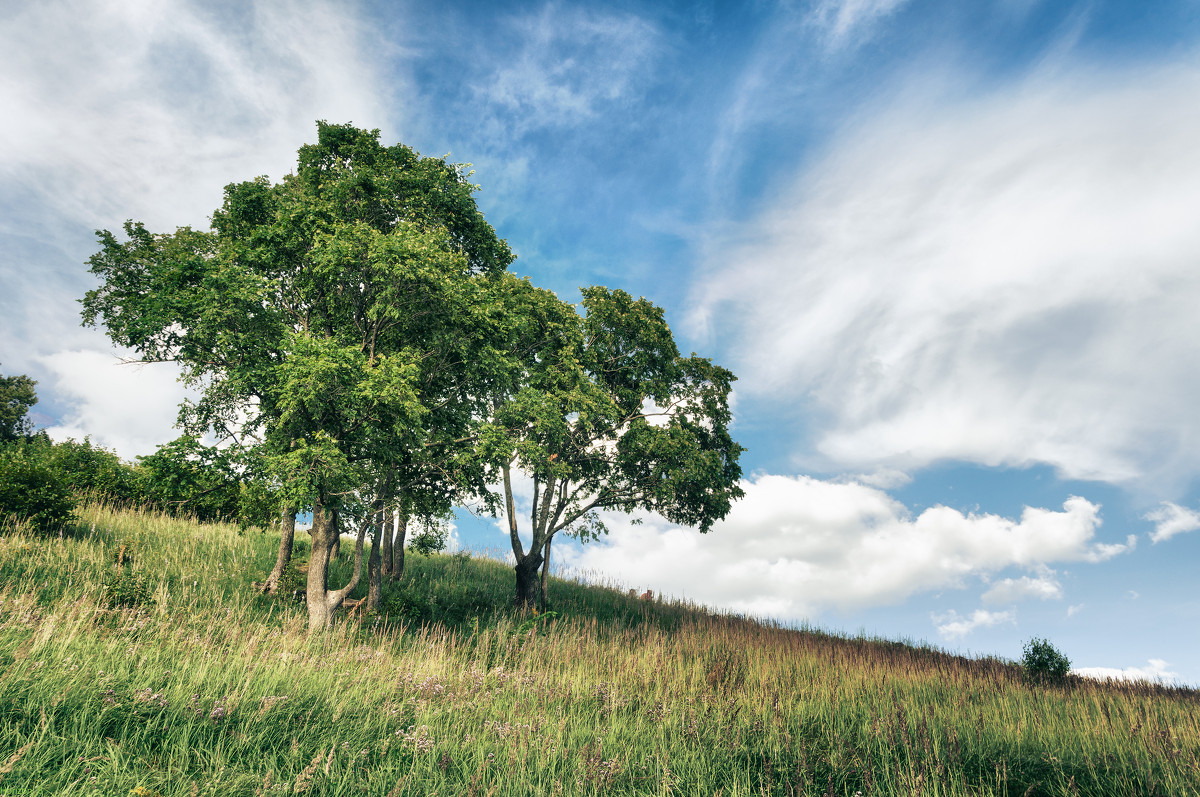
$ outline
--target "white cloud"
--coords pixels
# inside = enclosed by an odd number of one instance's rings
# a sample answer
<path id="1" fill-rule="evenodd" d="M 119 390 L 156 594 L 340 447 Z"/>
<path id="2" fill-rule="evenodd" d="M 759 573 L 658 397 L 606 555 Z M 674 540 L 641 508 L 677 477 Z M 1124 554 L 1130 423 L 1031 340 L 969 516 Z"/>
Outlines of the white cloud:
<path id="1" fill-rule="evenodd" d="M 170 231 L 178 225 L 207 226 L 209 214 L 221 203 L 223 185 L 265 174 L 277 179 L 294 168 L 297 147 L 315 139 L 315 119 L 386 128 L 388 92 L 364 53 L 377 52 L 350 5 L 316 0 L 216 4 L 187 0 L 135 0 L 99 3 L 86 0 L 44 0 L 6 9 L 0 31 L 0 102 L 6 121 L 0 128 L 0 285 L 0 361 L 38 377 L 43 406 L 75 404 L 54 435 L 92 436 L 127 456 L 144 453 L 175 435 L 171 428 L 181 390 L 157 368 L 109 367 L 113 356 L 99 352 L 108 342 L 94 330 L 81 330 L 77 299 L 91 286 L 83 261 L 95 250 L 90 232 L 99 226 L 116 231 L 127 217 L 145 221 L 152 231 Z"/>
<path id="2" fill-rule="evenodd" d="M 1074 616 L 1086 608 L 1086 604 L 1081 603 L 1069 606 L 1067 610 L 1067 615 L 1068 619 Z"/>
<path id="3" fill-rule="evenodd" d="M 1035 577 L 1026 576 L 1018 579 L 1006 578 L 994 583 L 981 597 L 982 602 L 992 604 L 1009 604 L 1028 599 L 1036 599 L 1040 600 L 1059 599 L 1063 597 L 1062 585 L 1054 577 L 1054 571 L 1049 570 Z"/>
<path id="4" fill-rule="evenodd" d="M 1076 496 L 1066 501 L 1061 512 L 1027 507 L 1018 520 L 987 514 L 966 514 L 940 505 L 913 517 L 907 508 L 881 490 L 861 484 L 824 481 L 801 476 L 760 475 L 742 483 L 747 496 L 706 536 L 649 516 L 633 527 L 620 514 L 605 517 L 612 533 L 601 541 L 563 552 L 565 565 L 602 573 L 621 582 L 740 611 L 789 618 L 811 617 L 828 608 L 854 608 L 892 604 L 918 593 L 964 586 L 967 580 L 1013 567 L 1032 569 L 1060 561 L 1101 561 L 1126 548 L 1104 548 L 1094 540 L 1100 521 L 1098 506 Z"/>
<path id="5" fill-rule="evenodd" d="M 935 614 L 930 617 L 937 626 L 938 633 L 947 638 L 958 638 L 966 635 L 980 627 L 989 627 L 1001 624 L 1016 624 L 1016 610 L 993 612 L 982 609 L 977 609 L 968 617 L 962 617 L 952 610 L 944 614 Z"/>
<path id="6" fill-rule="evenodd" d="M 1175 535 L 1200 528 L 1200 512 L 1185 508 L 1171 502 L 1164 501 L 1159 508 L 1146 514 L 1144 519 L 1156 524 L 1155 530 L 1151 535 L 1152 542 L 1156 543 L 1169 539 Z"/>
<path id="7" fill-rule="evenodd" d="M 297 146 L 315 137 L 314 120 L 349 121 L 372 128 L 385 120 L 385 91 L 364 56 L 366 35 L 346 5 L 326 2 L 259 2 L 224 6 L 180 0 L 98 3 L 75 0 L 28 3 L 7 18 L 0 32 L 0 102 L 9 121 L 0 129 L 0 178 L 10 191 L 38 197 L 65 219 L 91 226 L 113 226 L 132 216 L 146 221 L 152 229 L 172 229 L 176 225 L 206 226 L 226 183 L 266 173 L 278 179 L 293 168 Z"/>
<path id="8" fill-rule="evenodd" d="M 857 474 L 847 477 L 846 481 L 855 482 L 884 490 L 888 490 L 903 486 L 911 482 L 913 478 L 905 472 L 894 469 L 884 468 L 869 473 Z"/>
<path id="9" fill-rule="evenodd" d="M 799 394 L 823 417 L 815 442 L 821 467 L 912 470 L 946 458 L 1014 467 L 1047 462 L 1067 477 L 1131 482 L 1168 495 L 1200 472 L 1200 421 L 1192 399 L 1200 390 L 1200 349 L 1194 345 L 1195 308 L 1200 302 L 1200 228 L 1189 209 L 1200 205 L 1200 106 L 1190 100 L 1200 91 L 1200 71 L 1189 64 L 1124 74 L 1047 74 L 970 101 L 900 92 L 891 105 L 863 114 L 830 143 L 827 153 L 755 222 L 709 249 L 710 271 L 695 291 L 697 329 L 733 343 L 740 389 L 792 403 Z"/>
<path id="10" fill-rule="evenodd" d="M 1072 673 L 1085 677 L 1101 680 L 1110 679 L 1132 681 L 1169 682 L 1179 680 L 1179 673 L 1167 670 L 1168 662 L 1160 659 L 1149 659 L 1147 667 L 1110 668 L 1112 667 L 1087 667 L 1071 669 Z"/>
<path id="11" fill-rule="evenodd" d="M 58 424 L 46 430 L 54 440 L 73 438 L 81 440 L 90 435 L 94 443 L 112 449 L 125 459 L 152 453 L 158 445 L 176 437 L 178 432 L 173 430 L 180 402 L 189 394 L 177 380 L 180 370 L 171 364 L 125 364 L 111 353 L 81 350 L 60 352 L 42 358 L 43 365 L 56 377 L 55 389 L 58 395 L 74 405 L 74 410 Z"/>

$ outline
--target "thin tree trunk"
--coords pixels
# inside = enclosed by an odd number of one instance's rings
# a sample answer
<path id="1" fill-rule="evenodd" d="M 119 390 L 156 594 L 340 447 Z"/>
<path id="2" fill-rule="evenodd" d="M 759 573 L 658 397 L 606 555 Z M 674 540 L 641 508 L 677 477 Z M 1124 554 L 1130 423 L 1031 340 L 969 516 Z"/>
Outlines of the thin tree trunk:
<path id="1" fill-rule="evenodd" d="M 296 507 L 288 506 L 283 509 L 280 520 L 281 538 L 276 562 L 264 586 L 264 593 L 275 594 L 280 580 L 284 571 L 290 564 L 293 550 L 296 514 Z"/>
<path id="2" fill-rule="evenodd" d="M 381 575 L 390 579 L 392 575 L 393 561 L 394 515 L 392 505 L 389 500 L 384 511 L 382 533 L 383 534 L 381 551 L 382 563 Z"/>
<path id="3" fill-rule="evenodd" d="M 407 514 L 400 512 L 397 516 L 397 531 L 396 538 L 393 548 L 393 562 L 391 576 L 392 580 L 398 580 L 403 576 L 405 564 L 405 547 L 408 518 Z"/>
<path id="4" fill-rule="evenodd" d="M 551 549 L 552 537 L 547 539 L 545 546 L 545 555 L 541 570 L 540 597 L 540 603 L 543 611 L 547 609 L 549 605 L 548 584 L 551 556 Z"/>
<path id="5" fill-rule="evenodd" d="M 368 585 L 367 612 L 377 612 L 379 608 L 382 594 L 381 539 L 385 533 L 383 520 L 384 514 L 382 496 L 376 502 L 372 516 L 374 520 L 374 531 L 367 569 L 368 573 Z"/>
<path id="6" fill-rule="evenodd" d="M 333 538 L 330 557 L 335 561 L 340 557 L 340 531 L 338 531 Z"/>

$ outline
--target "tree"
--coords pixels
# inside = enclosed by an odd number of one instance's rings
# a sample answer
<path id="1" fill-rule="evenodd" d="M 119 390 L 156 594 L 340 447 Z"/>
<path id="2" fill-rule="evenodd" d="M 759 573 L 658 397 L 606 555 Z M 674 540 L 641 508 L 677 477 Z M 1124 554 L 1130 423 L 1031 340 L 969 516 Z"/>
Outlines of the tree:
<path id="1" fill-rule="evenodd" d="M 32 433 L 32 424 L 26 416 L 28 411 L 38 400 L 34 388 L 37 382 L 25 375 L 0 376 L 0 444 L 13 442 Z"/>
<path id="2" fill-rule="evenodd" d="M 466 169 L 440 159 L 424 158 L 404 145 L 381 146 L 378 132 L 319 122 L 317 144 L 300 147 L 297 171 L 274 185 L 266 177 L 226 186 L 223 205 L 213 214 L 211 232 L 182 227 L 169 234 L 154 234 L 128 221 L 123 242 L 107 230 L 98 233 L 101 250 L 89 260 L 102 285 L 83 299 L 85 324 L 103 323 L 114 343 L 135 349 L 143 360 L 179 362 L 185 380 L 200 389 L 200 399 L 181 408 L 180 423 L 190 433 L 211 432 L 232 445 L 257 448 L 281 489 L 281 504 L 313 508 L 312 546 L 306 594 L 310 629 L 322 629 L 360 577 L 365 521 L 359 532 L 354 577 L 340 589 L 328 589 L 327 568 L 343 510 L 367 503 L 386 473 L 394 474 L 395 488 L 451 496 L 478 483 L 482 473 L 462 454 L 470 442 L 469 426 L 481 412 L 473 385 L 488 368 L 489 356 L 472 333 L 481 307 L 480 283 L 506 268 L 514 257 L 477 209 Z"/>
<path id="3" fill-rule="evenodd" d="M 1070 660 L 1048 640 L 1035 637 L 1026 642 L 1023 648 L 1022 666 L 1026 676 L 1032 682 L 1042 684 L 1059 684 L 1065 681 L 1070 671 Z"/>
<path id="4" fill-rule="evenodd" d="M 496 280 L 497 306 L 506 306 L 519 322 L 498 325 L 497 331 L 510 358 L 508 371 L 496 375 L 490 419 L 481 436 L 481 449 L 502 489 L 516 567 L 516 604 L 531 607 L 539 598 L 538 568 L 548 558 L 553 537 L 563 530 L 585 540 L 606 532 L 597 513 L 602 510 L 651 510 L 672 521 L 708 531 L 741 495 L 739 458 L 742 448 L 729 435 L 730 412 L 727 400 L 734 375 L 700 356 L 681 357 L 659 307 L 618 290 L 596 287 L 583 289 L 582 316 L 552 295 L 514 278 Z M 518 523 L 512 469 L 524 472 L 533 484 L 527 548 Z"/>

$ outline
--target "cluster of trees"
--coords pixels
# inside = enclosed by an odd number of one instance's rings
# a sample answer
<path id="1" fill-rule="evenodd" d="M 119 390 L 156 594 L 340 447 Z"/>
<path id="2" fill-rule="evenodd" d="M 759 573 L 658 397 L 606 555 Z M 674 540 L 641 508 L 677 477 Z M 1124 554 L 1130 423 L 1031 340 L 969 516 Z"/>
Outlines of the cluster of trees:
<path id="1" fill-rule="evenodd" d="M 128 221 L 123 237 L 99 231 L 100 250 L 89 262 L 101 285 L 83 300 L 85 324 L 101 324 L 115 343 L 136 350 L 144 361 L 177 362 L 200 398 L 181 407 L 180 425 L 190 436 L 215 435 L 230 458 L 251 459 L 276 492 L 285 521 L 274 581 L 289 557 L 295 513 L 312 512 L 312 542 L 306 594 L 310 628 L 321 629 L 362 576 L 365 538 L 373 539 L 366 562 L 372 602 L 403 544 L 390 531 L 408 518 L 444 516 L 454 505 L 475 501 L 507 517 L 516 565 L 516 602 L 534 605 L 554 537 L 563 531 L 587 539 L 605 531 L 598 512 L 648 510 L 707 532 L 739 496 L 739 447 L 729 435 L 731 373 L 701 357 L 680 355 L 660 308 L 615 289 L 585 288 L 578 308 L 507 271 L 515 256 L 480 214 L 466 168 L 397 145 L 381 146 L 377 132 L 321 122 L 316 144 L 301 147 L 296 171 L 275 184 L 264 178 L 228 185 L 208 232 L 185 227 L 159 235 Z M 342 529 L 357 527 L 354 576 L 336 590 L 328 582 L 328 564 Z M 528 529 L 521 529 L 516 507 L 517 474 L 534 487 Z"/>
<path id="2" fill-rule="evenodd" d="M 134 464 L 124 461 L 116 453 L 92 444 L 89 439 L 54 442 L 43 432 L 35 432 L 27 412 L 37 401 L 35 381 L 24 375 L 0 376 L 0 522 L 19 522 L 37 531 L 60 530 L 71 522 L 78 497 L 85 494 L 112 503 L 192 516 L 202 521 L 236 522 L 244 526 L 267 524 L 277 519 L 278 493 L 252 462 L 236 461 L 228 452 L 199 444 L 195 437 L 185 436 L 159 447 L 154 454 L 138 458 Z"/>

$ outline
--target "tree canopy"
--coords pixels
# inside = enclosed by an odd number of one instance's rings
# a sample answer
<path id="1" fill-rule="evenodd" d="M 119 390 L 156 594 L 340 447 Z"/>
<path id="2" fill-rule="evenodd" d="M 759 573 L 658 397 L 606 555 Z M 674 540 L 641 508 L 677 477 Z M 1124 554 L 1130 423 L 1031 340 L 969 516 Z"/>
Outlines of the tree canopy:
<path id="1" fill-rule="evenodd" d="M 741 497 L 739 457 L 742 449 L 729 434 L 732 373 L 698 356 L 681 357 L 660 307 L 619 290 L 593 286 L 582 291 L 581 315 L 553 295 L 513 278 L 501 284 L 507 306 L 521 309 L 503 347 L 511 354 L 510 369 L 495 385 L 490 420 L 481 434 L 481 450 L 503 488 L 512 549 L 517 560 L 517 601 L 530 605 L 537 597 L 533 574 L 548 555 L 553 536 L 564 529 L 585 540 L 605 532 L 597 512 L 646 510 L 705 532 Z M 518 522 L 511 469 L 515 467 L 533 480 L 528 549 L 524 546 Z"/>
<path id="2" fill-rule="evenodd" d="M 181 425 L 192 434 L 212 433 L 234 445 L 257 448 L 293 503 L 314 507 L 314 542 L 308 589 L 310 625 L 324 627 L 353 584 L 327 594 L 323 573 L 343 503 L 379 487 L 385 473 L 396 473 L 402 488 L 448 497 L 479 482 L 482 472 L 460 455 L 471 422 L 480 412 L 472 385 L 490 364 L 473 331 L 480 306 L 476 281 L 505 269 L 514 256 L 478 211 L 465 168 L 434 158 L 423 158 L 406 145 L 381 146 L 376 132 L 318 122 L 318 143 L 300 148 L 297 171 L 274 185 L 265 177 L 226 186 L 223 205 L 213 214 L 211 232 L 182 227 L 169 234 L 153 234 L 134 221 L 125 224 L 125 242 L 106 230 L 98 233 L 101 249 L 89 262 L 101 285 L 83 300 L 85 324 L 102 323 L 115 343 L 136 349 L 144 360 L 179 362 L 186 380 L 200 389 L 200 399 L 181 409 Z"/>
<path id="3" fill-rule="evenodd" d="M 189 435 L 215 434 L 237 457 L 247 451 L 279 488 L 285 519 L 299 507 L 312 507 L 314 521 L 306 598 L 311 628 L 323 628 L 360 577 L 364 534 L 395 496 L 433 516 L 472 495 L 495 505 L 488 483 L 503 482 L 517 564 L 518 602 L 530 603 L 529 577 L 549 553 L 550 539 L 565 528 L 585 537 L 602 529 L 595 512 L 649 510 L 706 532 L 740 494 L 739 446 L 730 438 L 728 396 L 733 375 L 702 357 L 681 357 L 660 308 L 620 291 L 587 287 L 579 309 L 507 272 L 514 255 L 478 211 L 465 167 L 422 156 L 404 145 L 381 146 L 378 132 L 321 122 L 316 144 L 300 147 L 297 170 L 274 184 L 265 177 L 228 185 L 208 231 L 179 226 L 173 233 L 153 233 L 137 222 L 126 222 L 124 239 L 100 230 L 100 251 L 88 261 L 101 284 L 83 299 L 85 324 L 103 324 L 114 343 L 136 350 L 144 361 L 175 361 L 200 398 L 181 407 L 180 424 Z M 342 522 L 360 520 L 353 579 L 339 589 L 328 589 L 327 568 Z M 524 549 L 516 526 L 511 468 L 527 472 L 535 484 L 530 548 Z M 380 531 L 377 526 L 370 567 L 375 568 Z"/>

